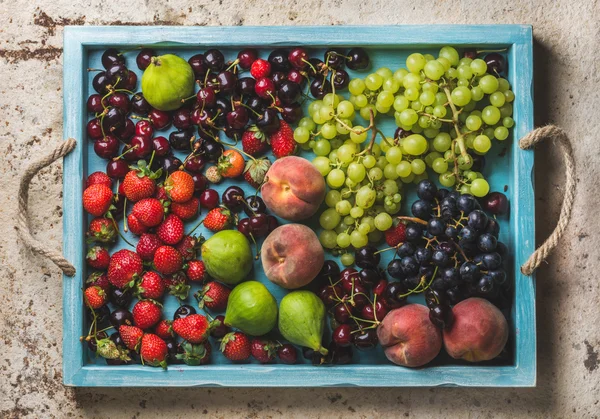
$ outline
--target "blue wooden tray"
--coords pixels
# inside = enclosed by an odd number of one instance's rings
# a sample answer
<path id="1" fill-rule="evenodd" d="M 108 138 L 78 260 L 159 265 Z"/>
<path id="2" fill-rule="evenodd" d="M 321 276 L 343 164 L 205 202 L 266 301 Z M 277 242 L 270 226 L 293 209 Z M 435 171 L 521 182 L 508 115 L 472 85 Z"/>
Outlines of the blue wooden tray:
<path id="1" fill-rule="evenodd" d="M 533 129 L 532 79 L 533 75 L 532 27 L 519 25 L 453 26 L 428 26 L 230 27 L 66 27 L 64 34 L 64 137 L 78 139 L 77 148 L 64 159 L 64 253 L 77 269 L 76 277 L 63 277 L 63 381 L 68 386 L 223 386 L 268 387 L 359 386 L 508 386 L 521 387 L 534 386 L 536 381 L 535 285 L 533 279 L 522 275 L 519 269 L 534 249 L 533 151 L 520 151 L 515 138 L 520 138 Z M 106 163 L 94 154 L 91 142 L 86 139 L 85 124 L 89 118 L 85 104 L 92 87 L 87 68 L 99 68 L 101 52 L 109 46 L 125 50 L 142 46 L 153 46 L 159 53 L 174 52 L 186 58 L 211 47 L 219 47 L 229 59 L 242 47 L 249 46 L 267 49 L 284 46 L 306 46 L 320 55 L 328 46 L 362 46 L 368 49 L 375 67 L 387 66 L 393 69 L 403 66 L 406 56 L 413 52 L 437 52 L 442 45 L 491 49 L 507 48 L 506 57 L 509 63 L 508 78 L 515 92 L 514 113 L 515 126 L 510 139 L 490 152 L 486 172 L 493 190 L 505 190 L 511 202 L 511 218 L 501 219 L 501 238 L 511 249 L 509 268 L 515 283 L 515 298 L 510 315 L 512 360 L 504 363 L 468 364 L 455 361 L 442 354 L 427 367 L 412 369 L 396 366 L 387 361 L 381 349 L 355 354 L 356 363 L 351 365 L 315 367 L 309 364 L 286 365 L 232 364 L 214 350 L 212 364 L 199 367 L 172 365 L 167 371 L 139 365 L 108 366 L 78 341 L 85 333 L 82 287 L 87 274 L 85 260 L 85 232 L 89 221 L 80 203 L 86 175 L 97 170 L 105 171 Z M 254 269 L 254 278 L 265 283 L 278 300 L 285 292 L 268 281 L 260 269 Z M 166 298 L 166 313 L 172 313 L 177 305 L 174 298 Z M 136 50 L 125 54 L 130 68 L 137 70 L 134 64 Z M 384 132 L 393 132 L 393 121 L 382 125 Z M 409 203 L 413 197 L 409 194 L 402 200 Z M 119 242 L 113 251 L 124 245 Z M 227 184 L 218 186 L 221 192 Z"/>

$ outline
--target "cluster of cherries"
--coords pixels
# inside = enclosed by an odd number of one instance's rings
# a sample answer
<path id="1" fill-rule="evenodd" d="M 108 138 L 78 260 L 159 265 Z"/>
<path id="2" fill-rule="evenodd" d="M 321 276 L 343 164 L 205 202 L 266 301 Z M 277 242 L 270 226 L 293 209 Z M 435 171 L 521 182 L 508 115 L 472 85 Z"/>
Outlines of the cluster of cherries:
<path id="1" fill-rule="evenodd" d="M 234 213 L 239 213 L 243 210 L 247 217 L 239 219 L 237 225 L 238 230 L 250 239 L 255 241 L 256 239 L 265 237 L 272 231 L 279 226 L 277 218 L 271 215 L 267 214 L 267 209 L 265 204 L 261 197 L 255 193 L 245 198 L 245 192 L 239 187 L 234 185 L 228 187 L 223 193 L 222 198 L 222 202 L 228 209 Z"/>

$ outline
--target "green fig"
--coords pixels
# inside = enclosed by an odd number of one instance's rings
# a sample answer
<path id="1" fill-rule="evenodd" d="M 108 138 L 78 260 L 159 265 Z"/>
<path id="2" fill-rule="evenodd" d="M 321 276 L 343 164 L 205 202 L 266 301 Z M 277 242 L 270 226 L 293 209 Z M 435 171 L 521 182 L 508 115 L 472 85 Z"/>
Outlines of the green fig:
<path id="1" fill-rule="evenodd" d="M 285 296 L 281 301 L 279 311 L 279 329 L 284 338 L 292 343 L 313 349 L 327 356 L 328 350 L 321 345 L 326 311 L 323 303 L 320 298 L 310 291 L 294 291 Z"/>
<path id="2" fill-rule="evenodd" d="M 217 280 L 230 285 L 235 285 L 241 282 L 251 271 L 253 264 L 253 258 L 251 249 L 247 239 L 242 233 L 236 230 L 223 230 L 215 234 L 203 243 L 201 247 L 202 258 L 207 271 L 210 276 Z"/>
<path id="3" fill-rule="evenodd" d="M 177 109 L 181 107 L 183 103 L 182 101 L 194 94 L 194 83 L 195 79 L 193 71 L 188 62 L 176 55 L 170 54 L 164 55 L 152 58 L 151 62 L 144 72 L 141 80 L 142 92 L 149 104 L 158 110 L 169 111 Z"/>
<path id="4" fill-rule="evenodd" d="M 248 281 L 236 286 L 231 292 L 229 296 L 224 323 L 228 326 L 236 328 L 251 336 L 261 336 L 271 331 L 275 325 L 277 320 L 277 303 L 275 299 L 265 286 L 261 283 L 257 281 Z"/>

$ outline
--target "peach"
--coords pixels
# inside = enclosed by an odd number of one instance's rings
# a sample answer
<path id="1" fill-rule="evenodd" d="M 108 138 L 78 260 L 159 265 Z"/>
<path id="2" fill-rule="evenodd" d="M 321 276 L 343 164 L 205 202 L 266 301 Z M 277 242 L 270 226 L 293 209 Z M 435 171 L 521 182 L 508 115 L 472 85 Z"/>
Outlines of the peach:
<path id="1" fill-rule="evenodd" d="M 321 174 L 310 161 L 300 157 L 288 156 L 275 161 L 268 171 L 265 178 L 266 182 L 261 189 L 262 197 L 269 210 L 278 216 L 287 220 L 296 221 L 307 219 L 316 213 L 324 199 L 326 193 L 325 182 Z"/>
<path id="2" fill-rule="evenodd" d="M 480 298 L 469 298 L 459 303 L 453 307 L 454 322 L 451 327 L 443 332 L 444 347 L 449 355 L 456 359 L 462 359 L 472 362 L 491 360 L 500 354 L 507 342 L 509 330 L 507 322 L 500 310 L 488 301 Z"/>
<path id="3" fill-rule="evenodd" d="M 377 332 L 379 341 L 384 348 L 386 357 L 395 364 L 408 367 L 418 367 L 427 364 L 437 356 L 442 346 L 442 332 L 430 321 L 428 308 L 419 304 L 411 304 L 389 311 L 379 326 Z"/>
<path id="4" fill-rule="evenodd" d="M 272 231 L 263 243 L 261 250 L 261 259 L 264 271 L 270 281 L 286 289 L 295 289 L 307 285 L 317 276 L 324 262 L 324 252 L 316 235 L 309 227 L 299 224 L 285 224 Z"/>

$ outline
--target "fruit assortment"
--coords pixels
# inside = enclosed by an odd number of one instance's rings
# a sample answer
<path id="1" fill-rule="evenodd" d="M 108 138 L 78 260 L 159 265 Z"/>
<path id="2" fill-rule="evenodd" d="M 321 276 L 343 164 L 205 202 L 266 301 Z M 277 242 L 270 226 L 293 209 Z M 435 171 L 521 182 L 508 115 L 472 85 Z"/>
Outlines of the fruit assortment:
<path id="1" fill-rule="evenodd" d="M 126 65 L 126 54 L 112 48 L 102 52 L 102 70 L 95 70 L 87 108 L 92 116 L 86 128 L 96 154 L 107 161 L 106 172 L 94 172 L 87 177 L 81 203 L 89 216 L 87 262 L 90 272 L 83 289 L 90 333 L 80 339 L 109 365 L 137 363 L 166 368 L 168 364 L 206 365 L 215 350 L 232 362 L 298 363 L 300 346 L 304 359 L 315 364 L 346 364 L 357 360 L 361 352 L 380 345 L 390 362 L 409 367 L 423 366 L 437 357 L 443 346 L 450 357 L 476 362 L 505 356 L 509 328 L 503 311 L 510 308 L 511 288 L 504 264 L 509 249 L 499 239 L 499 218 L 508 215 L 509 205 L 505 194 L 490 191 L 484 176 L 485 157 L 494 140 L 503 141 L 510 135 L 513 94 L 505 77 L 506 61 L 497 51 L 478 59 L 478 51 L 465 50 L 462 58 L 453 47 L 442 47 L 437 57 L 415 53 L 408 56 L 405 69 L 380 68 L 368 74 L 373 62 L 363 48 L 330 48 L 319 58 L 299 47 L 261 53 L 248 47 L 230 61 L 216 48 L 186 59 L 174 54 L 158 55 L 152 48 L 139 49 L 135 62 L 142 75 L 138 89 L 138 73 Z M 289 291 L 278 303 L 265 284 L 251 279 L 256 260 L 270 283 Z M 419 196 L 404 216 L 399 213 L 411 183 Z M 394 133 L 383 133 L 381 121 L 391 117 L 397 126 Z M 179 306 L 171 316 L 163 307 L 169 298 L 178 300 Z M 380 266 L 383 252 L 394 252 L 388 267 Z M 424 295 L 426 305 L 408 303 L 416 295 Z M 327 253 L 339 257 L 345 269 L 326 257 Z M 315 232 L 311 223 L 317 220 L 322 230 Z M 427 178 L 433 172 L 437 181 L 443 189 Z"/>

